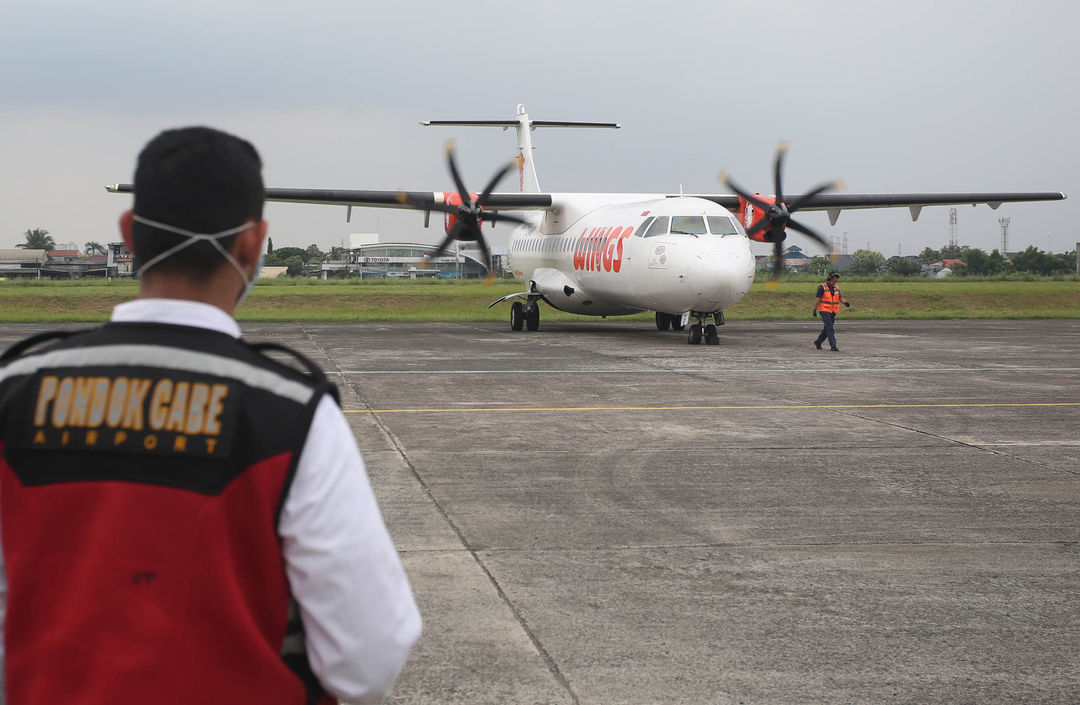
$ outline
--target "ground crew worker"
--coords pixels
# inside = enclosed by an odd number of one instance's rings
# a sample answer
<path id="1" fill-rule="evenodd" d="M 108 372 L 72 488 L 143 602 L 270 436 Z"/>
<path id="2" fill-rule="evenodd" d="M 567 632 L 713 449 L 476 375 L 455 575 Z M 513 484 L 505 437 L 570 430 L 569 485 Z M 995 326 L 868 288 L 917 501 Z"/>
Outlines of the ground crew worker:
<path id="1" fill-rule="evenodd" d="M 250 143 L 207 127 L 163 132 L 146 146 L 137 160 L 134 207 L 121 216 L 120 229 L 140 273 L 139 299 L 115 307 L 109 324 L 82 333 L 41 335 L 10 348 L 0 360 L 0 603 L 2 703 L 179 704 L 239 702 L 292 704 L 379 701 L 393 683 L 420 631 L 420 617 L 399 558 L 382 521 L 361 457 L 336 399 L 336 389 L 314 364 L 278 345 L 244 343 L 232 312 L 256 277 L 267 229 L 260 158 Z M 276 361 L 289 353 L 297 364 Z"/>
<path id="2" fill-rule="evenodd" d="M 826 282 L 818 286 L 816 294 L 816 300 L 811 314 L 816 317 L 820 311 L 823 324 L 823 329 L 814 343 L 816 348 L 821 350 L 823 342 L 828 339 L 831 351 L 838 351 L 834 330 L 834 323 L 840 304 L 850 308 L 850 303 L 842 296 L 837 285 L 839 274 L 834 271 L 829 274 Z"/>

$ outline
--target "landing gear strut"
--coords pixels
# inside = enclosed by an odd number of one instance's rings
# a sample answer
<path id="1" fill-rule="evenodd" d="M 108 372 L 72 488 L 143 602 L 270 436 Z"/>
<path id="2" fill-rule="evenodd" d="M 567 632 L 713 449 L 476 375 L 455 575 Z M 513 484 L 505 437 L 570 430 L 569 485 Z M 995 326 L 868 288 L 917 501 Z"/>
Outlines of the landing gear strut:
<path id="1" fill-rule="evenodd" d="M 690 316 L 698 321 L 690 326 L 688 334 L 688 343 L 693 345 L 700 344 L 703 338 L 707 345 L 719 345 L 718 326 L 725 324 L 723 311 L 711 312 L 699 312 L 691 311 Z M 704 323 L 710 316 L 714 323 Z"/>
<path id="2" fill-rule="evenodd" d="M 663 331 L 670 329 L 676 331 L 682 331 L 686 326 L 682 323 L 681 316 L 677 314 L 671 314 L 660 312 L 656 312 L 655 317 L 657 329 Z"/>
<path id="3" fill-rule="evenodd" d="M 540 322 L 540 312 L 538 304 L 539 298 L 530 296 L 525 302 L 519 301 L 515 301 L 511 304 L 510 313 L 510 326 L 513 331 L 520 331 L 524 328 L 529 331 L 534 331 L 538 330 Z"/>

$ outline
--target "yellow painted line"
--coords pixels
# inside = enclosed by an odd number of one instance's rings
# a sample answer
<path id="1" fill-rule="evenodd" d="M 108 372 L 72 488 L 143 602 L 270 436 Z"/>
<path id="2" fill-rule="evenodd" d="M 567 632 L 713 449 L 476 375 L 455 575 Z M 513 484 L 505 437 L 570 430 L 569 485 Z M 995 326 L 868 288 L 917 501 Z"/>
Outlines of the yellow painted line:
<path id="1" fill-rule="evenodd" d="M 440 408 L 345 410 L 344 413 L 374 413 L 378 414 L 411 413 L 541 412 L 635 411 L 678 411 L 701 410 L 809 410 L 832 409 L 892 409 L 927 408 L 1056 407 L 1080 407 L 1080 402 L 1036 402 L 1034 403 L 934 403 L 912 404 L 839 404 L 817 405 L 756 405 L 706 406 L 608 406 L 586 407 L 502 407 L 480 408 Z"/>

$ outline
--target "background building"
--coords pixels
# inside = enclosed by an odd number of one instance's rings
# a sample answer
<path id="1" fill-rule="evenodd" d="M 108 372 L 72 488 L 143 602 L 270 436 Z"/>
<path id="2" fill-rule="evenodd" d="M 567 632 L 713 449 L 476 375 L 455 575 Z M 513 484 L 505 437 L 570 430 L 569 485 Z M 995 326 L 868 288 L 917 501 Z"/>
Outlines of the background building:
<path id="1" fill-rule="evenodd" d="M 455 240 L 444 255 L 432 261 L 429 267 L 424 266 L 425 257 L 436 250 L 436 245 L 421 243 L 382 243 L 378 233 L 350 234 L 350 241 L 344 258 L 320 263 L 315 267 L 310 268 L 310 274 L 323 278 L 348 276 L 406 278 L 432 277 L 447 278 L 482 278 L 488 275 L 478 248 L 466 246 Z"/>

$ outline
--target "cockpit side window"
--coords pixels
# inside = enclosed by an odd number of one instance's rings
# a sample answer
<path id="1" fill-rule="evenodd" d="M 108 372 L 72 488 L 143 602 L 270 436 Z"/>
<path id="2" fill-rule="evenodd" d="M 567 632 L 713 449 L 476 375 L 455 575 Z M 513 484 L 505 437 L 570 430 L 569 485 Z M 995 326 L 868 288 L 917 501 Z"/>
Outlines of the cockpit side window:
<path id="1" fill-rule="evenodd" d="M 705 224 L 704 219 L 700 216 L 673 216 L 671 223 L 671 234 L 688 234 L 695 235 L 706 234 Z"/>
<path id="2" fill-rule="evenodd" d="M 707 216 L 707 219 L 710 231 L 715 235 L 731 235 L 738 234 L 738 230 L 737 226 L 732 218 L 727 216 Z"/>
<path id="3" fill-rule="evenodd" d="M 669 217 L 665 216 L 661 217 L 657 217 L 655 221 L 650 225 L 644 236 L 645 238 L 654 237 L 667 234 L 668 231 Z"/>
<path id="4" fill-rule="evenodd" d="M 638 237 L 643 237 L 647 229 L 655 219 L 655 216 L 650 216 L 639 226 L 633 234 Z"/>

